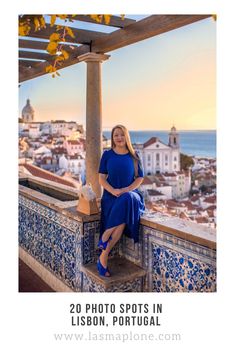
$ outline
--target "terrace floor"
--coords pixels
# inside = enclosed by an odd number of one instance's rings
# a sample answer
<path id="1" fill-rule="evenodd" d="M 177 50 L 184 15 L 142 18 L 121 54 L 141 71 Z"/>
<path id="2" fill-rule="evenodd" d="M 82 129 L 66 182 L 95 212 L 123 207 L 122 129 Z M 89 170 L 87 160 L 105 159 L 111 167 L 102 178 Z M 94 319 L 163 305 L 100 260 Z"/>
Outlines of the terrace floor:
<path id="1" fill-rule="evenodd" d="M 19 259 L 19 283 L 18 281 L 19 286 L 18 291 L 21 292 L 54 292 L 54 290 L 45 283 L 35 272 L 31 270 L 31 268 L 26 265 L 23 261 Z"/>

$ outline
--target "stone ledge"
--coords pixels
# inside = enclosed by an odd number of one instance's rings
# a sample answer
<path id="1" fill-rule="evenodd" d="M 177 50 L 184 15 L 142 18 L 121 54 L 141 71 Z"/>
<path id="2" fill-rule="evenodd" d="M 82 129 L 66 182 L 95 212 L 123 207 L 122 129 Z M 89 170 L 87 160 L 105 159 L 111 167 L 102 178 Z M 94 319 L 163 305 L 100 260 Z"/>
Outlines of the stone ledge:
<path id="1" fill-rule="evenodd" d="M 92 280 L 106 289 L 118 283 L 123 283 L 132 281 L 145 276 L 146 275 L 146 271 L 128 260 L 122 257 L 115 257 L 110 259 L 108 265 L 111 275 L 111 277 L 102 277 L 98 274 L 97 267 L 97 263 L 86 265 L 81 267 L 81 270 L 86 276 L 91 278 Z"/>
<path id="2" fill-rule="evenodd" d="M 140 224 L 147 227 L 173 235 L 180 238 L 209 248 L 215 250 L 216 248 L 216 230 L 188 221 L 175 217 L 171 217 L 164 215 L 155 213 L 154 217 L 149 218 L 145 216 L 141 218 Z"/>

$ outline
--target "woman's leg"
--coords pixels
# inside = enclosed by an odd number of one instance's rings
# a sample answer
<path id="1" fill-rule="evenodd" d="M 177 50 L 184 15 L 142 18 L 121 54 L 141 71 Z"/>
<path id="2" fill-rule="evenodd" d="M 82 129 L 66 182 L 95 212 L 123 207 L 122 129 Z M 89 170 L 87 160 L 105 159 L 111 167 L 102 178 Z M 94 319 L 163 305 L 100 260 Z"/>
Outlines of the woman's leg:
<path id="1" fill-rule="evenodd" d="M 112 233 L 112 238 L 108 243 L 106 250 L 103 250 L 100 256 L 100 260 L 102 265 L 106 268 L 107 267 L 108 257 L 108 256 L 110 252 L 114 246 L 119 240 L 121 237 L 123 233 L 123 231 L 125 227 L 125 223 L 124 223 L 115 227 L 115 228 Z"/>
<path id="2" fill-rule="evenodd" d="M 117 227 L 113 227 L 111 228 L 110 228 L 104 231 L 104 233 L 102 235 L 102 241 L 104 242 L 108 240 L 113 232 L 116 228 Z"/>

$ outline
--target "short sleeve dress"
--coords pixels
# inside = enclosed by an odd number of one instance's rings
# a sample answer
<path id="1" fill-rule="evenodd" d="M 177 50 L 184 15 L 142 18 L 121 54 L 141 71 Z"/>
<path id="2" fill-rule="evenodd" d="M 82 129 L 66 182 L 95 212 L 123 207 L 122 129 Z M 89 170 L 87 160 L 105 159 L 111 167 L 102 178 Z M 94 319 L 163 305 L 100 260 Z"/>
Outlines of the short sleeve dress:
<path id="1" fill-rule="evenodd" d="M 101 201 L 101 215 L 100 238 L 105 230 L 119 225 L 125 223 L 124 235 L 134 239 L 134 243 L 139 241 L 139 225 L 140 217 L 145 208 L 142 194 L 136 189 L 132 191 L 124 193 L 118 197 L 113 195 L 104 189 Z M 130 153 L 122 154 L 118 154 L 112 149 L 103 152 L 99 168 L 99 173 L 106 174 L 108 175 L 107 182 L 114 188 L 120 189 L 121 188 L 127 187 L 132 184 L 135 178 L 135 171 L 133 159 Z M 143 168 L 140 162 L 138 164 L 138 176 L 143 178 Z"/>

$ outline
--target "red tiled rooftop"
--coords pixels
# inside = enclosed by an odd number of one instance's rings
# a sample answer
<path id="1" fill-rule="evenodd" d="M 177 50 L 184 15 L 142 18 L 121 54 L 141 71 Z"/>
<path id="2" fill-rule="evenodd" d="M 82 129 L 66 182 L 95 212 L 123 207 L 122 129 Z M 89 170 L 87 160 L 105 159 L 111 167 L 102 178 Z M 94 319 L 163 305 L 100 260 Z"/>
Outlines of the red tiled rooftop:
<path id="1" fill-rule="evenodd" d="M 31 164 L 23 163 L 18 166 L 23 166 L 29 172 L 34 176 L 48 180 L 55 182 L 71 187 L 76 187 L 73 182 L 68 181 L 63 178 L 45 170 L 36 166 L 35 166 Z"/>
<path id="2" fill-rule="evenodd" d="M 196 219 L 197 223 L 208 223 L 208 219 L 205 217 L 197 217 Z"/>
<path id="3" fill-rule="evenodd" d="M 146 176 L 144 176 L 144 179 L 141 185 L 146 185 L 151 184 L 152 186 L 153 183 L 150 178 L 149 178 Z"/>
<path id="4" fill-rule="evenodd" d="M 158 139 L 155 137 L 153 137 L 151 138 L 143 144 L 144 148 L 145 148 L 153 144 L 154 143 L 156 143 Z"/>
<path id="5" fill-rule="evenodd" d="M 211 203 L 212 203 L 212 204 L 216 202 L 216 196 L 208 196 L 210 197 L 206 197 L 204 200 L 204 202 Z"/>

